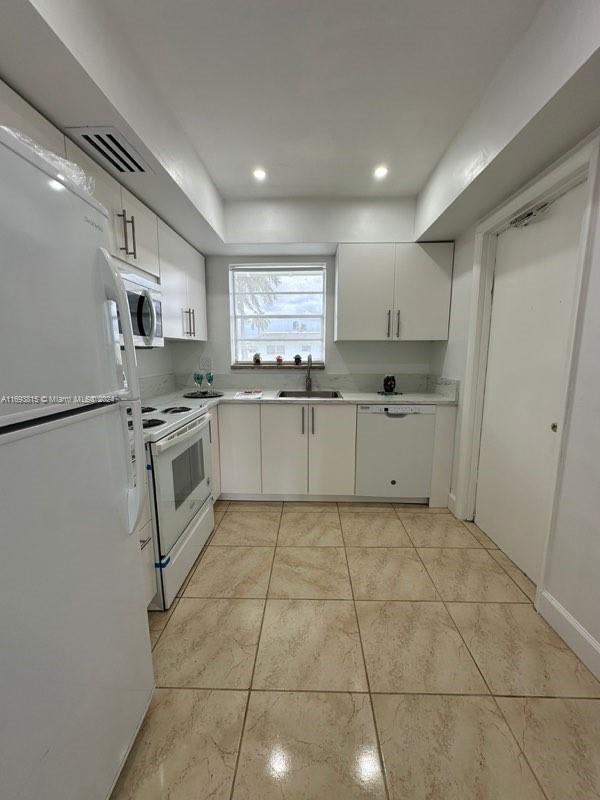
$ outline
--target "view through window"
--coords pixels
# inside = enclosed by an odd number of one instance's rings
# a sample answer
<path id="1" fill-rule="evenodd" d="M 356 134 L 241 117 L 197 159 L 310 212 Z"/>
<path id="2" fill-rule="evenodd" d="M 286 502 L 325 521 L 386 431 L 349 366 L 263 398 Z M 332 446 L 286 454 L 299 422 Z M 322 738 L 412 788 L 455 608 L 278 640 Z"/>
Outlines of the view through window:
<path id="1" fill-rule="evenodd" d="M 276 363 L 278 355 L 282 357 L 284 362 L 293 362 L 296 355 L 300 355 L 304 364 L 310 353 L 314 362 L 325 362 L 325 265 L 297 266 L 280 266 L 243 267 L 230 266 L 230 295 L 232 350 L 232 363 L 239 364 L 251 363 L 255 353 L 260 353 L 262 363 Z"/>

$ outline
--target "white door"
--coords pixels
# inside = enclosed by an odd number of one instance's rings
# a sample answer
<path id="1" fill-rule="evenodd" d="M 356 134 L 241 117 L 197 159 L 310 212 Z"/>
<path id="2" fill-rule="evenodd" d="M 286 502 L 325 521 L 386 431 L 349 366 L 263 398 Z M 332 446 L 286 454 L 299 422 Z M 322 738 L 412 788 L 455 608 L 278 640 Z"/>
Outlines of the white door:
<path id="1" fill-rule="evenodd" d="M 158 243 L 157 218 L 155 214 L 125 188 L 121 186 L 122 204 L 127 216 L 127 240 L 125 244 L 123 231 L 123 246 L 128 245 L 128 250 L 125 259 L 131 264 L 155 276 L 160 277 L 158 254 Z"/>
<path id="2" fill-rule="evenodd" d="M 260 405 L 256 403 L 248 404 L 222 404 L 219 409 L 219 437 L 222 493 L 261 494 L 261 449 L 260 426 Z"/>
<path id="3" fill-rule="evenodd" d="M 187 243 L 162 220 L 158 220 L 158 232 L 160 276 L 163 299 L 162 307 L 163 329 L 163 335 L 167 338 L 181 339 L 190 337 L 191 323 L 187 301 L 187 275 L 185 269 L 185 260 L 184 249 Z"/>
<path id="4" fill-rule="evenodd" d="M 205 271 L 205 260 L 203 255 L 187 244 L 189 265 L 187 272 L 187 302 L 192 314 L 192 338 L 198 341 L 207 341 L 206 296 Z"/>
<path id="5" fill-rule="evenodd" d="M 336 262 L 336 305 L 335 340 L 369 340 L 380 341 L 392 338 L 392 320 L 394 281 L 395 243 L 339 243 Z"/>
<path id="6" fill-rule="evenodd" d="M 317 404 L 309 406 L 309 494 L 320 495 L 353 495 L 355 480 L 356 410 L 355 405 L 323 404 Z"/>
<path id="7" fill-rule="evenodd" d="M 454 244 L 448 241 L 437 243 L 397 243 L 395 254 L 395 275 L 393 329 L 393 338 L 400 340 L 444 340 L 448 338 Z"/>
<path id="8" fill-rule="evenodd" d="M 308 445 L 307 441 L 308 419 L 308 406 L 293 404 L 261 405 L 262 480 L 262 490 L 264 494 L 306 494 L 308 475 Z"/>
<path id="9" fill-rule="evenodd" d="M 476 502 L 476 522 L 535 582 L 539 579 L 544 547 L 549 528 L 560 437 L 550 427 L 555 423 L 562 427 L 561 404 L 567 373 L 568 344 L 572 321 L 581 223 L 587 192 L 586 184 L 581 184 L 558 199 L 544 216 L 529 226 L 505 231 L 498 238 Z"/>

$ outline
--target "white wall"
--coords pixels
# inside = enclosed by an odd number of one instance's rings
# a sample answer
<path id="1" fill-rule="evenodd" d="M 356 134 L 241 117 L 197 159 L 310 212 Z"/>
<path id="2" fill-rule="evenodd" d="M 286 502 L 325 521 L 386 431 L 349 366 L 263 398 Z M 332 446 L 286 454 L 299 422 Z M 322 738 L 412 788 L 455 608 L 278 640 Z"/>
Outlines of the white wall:
<path id="1" fill-rule="evenodd" d="M 226 241 L 230 243 L 318 243 L 348 241 L 414 241 L 415 197 L 388 199 L 330 200 L 246 200 L 225 201 Z"/>
<path id="2" fill-rule="evenodd" d="M 322 386 L 339 385 L 354 386 L 359 389 L 366 385 L 370 388 L 378 388 L 381 376 L 391 373 L 408 388 L 414 386 L 414 381 L 429 373 L 434 344 L 427 342 L 333 342 L 334 279 L 334 258 L 274 257 L 237 257 L 211 256 L 206 261 L 208 326 L 209 342 L 205 345 L 188 342 L 173 343 L 173 364 L 178 377 L 188 377 L 200 364 L 200 359 L 205 359 L 203 369 L 211 368 L 218 375 L 227 379 L 228 385 L 272 387 L 284 385 L 300 385 L 304 374 L 293 370 L 284 372 L 256 371 L 230 371 L 229 289 L 229 264 L 244 263 L 325 263 L 327 270 L 326 372 L 315 371 L 315 383 Z"/>
<path id="3" fill-rule="evenodd" d="M 459 403 L 455 436 L 455 455 L 452 473 L 451 494 L 454 494 L 459 470 L 459 448 L 463 409 L 463 390 L 466 370 L 468 339 L 472 294 L 472 277 L 474 258 L 475 229 L 471 228 L 456 239 L 455 248 L 449 337 L 447 342 L 434 343 L 431 368 L 434 374 L 459 381 Z"/>
<path id="4" fill-rule="evenodd" d="M 567 424 L 562 477 L 559 486 L 554 530 L 551 536 L 547 556 L 547 566 L 540 609 L 600 678 L 600 359 L 599 354 L 600 332 L 600 214 L 597 195 L 595 210 L 592 217 L 595 234 L 592 262 L 583 313 L 580 343 L 576 359 L 576 372 Z"/>
<path id="5" fill-rule="evenodd" d="M 420 237 L 491 163 L 594 53 L 600 46 L 600 3 L 596 0 L 546 0 L 526 33 L 513 49 L 487 89 L 482 99 L 465 123 L 436 167 L 418 198 L 415 229 L 416 238 Z"/>

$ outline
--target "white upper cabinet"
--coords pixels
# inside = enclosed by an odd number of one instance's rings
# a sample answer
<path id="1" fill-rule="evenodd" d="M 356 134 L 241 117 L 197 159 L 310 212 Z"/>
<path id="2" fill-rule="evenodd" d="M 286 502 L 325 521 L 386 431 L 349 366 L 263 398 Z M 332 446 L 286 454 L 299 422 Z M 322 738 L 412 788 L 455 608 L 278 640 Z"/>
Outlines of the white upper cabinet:
<path id="1" fill-rule="evenodd" d="M 444 242 L 428 244 L 412 243 L 343 243 L 338 246 L 336 261 L 336 304 L 334 336 L 336 340 L 385 341 L 412 340 L 435 340 L 446 339 L 448 335 L 453 255 L 453 244 Z"/>
<path id="2" fill-rule="evenodd" d="M 398 340 L 446 340 L 448 336 L 453 260 L 453 242 L 441 242 L 437 243 L 396 243 L 395 264 L 394 313 L 392 337 Z"/>
<path id="3" fill-rule="evenodd" d="M 309 480 L 308 493 L 315 495 L 354 495 L 355 480 L 356 405 L 314 404 L 309 406 L 309 459 L 308 468 Z"/>
<path id="4" fill-rule="evenodd" d="M 281 494 L 294 495 L 307 493 L 308 475 L 308 407 L 304 405 L 290 404 L 261 405 L 262 486 L 263 494 Z"/>
<path id="5" fill-rule="evenodd" d="M 204 257 L 166 224 L 162 220 L 158 220 L 158 231 L 160 274 L 163 297 L 163 330 L 165 338 L 192 340 L 207 340 L 205 269 Z"/>
<path id="6" fill-rule="evenodd" d="M 132 265 L 160 278 L 158 252 L 158 240 L 157 219 L 156 215 L 124 187 L 121 185 L 121 201 L 122 207 L 118 217 L 117 232 L 118 256 Z"/>
<path id="7" fill-rule="evenodd" d="M 67 158 L 82 168 L 86 174 L 94 179 L 95 186 L 93 195 L 106 209 L 110 214 L 109 231 L 110 245 L 109 249 L 112 254 L 120 257 L 123 255 L 118 249 L 116 233 L 116 227 L 119 222 L 118 214 L 122 212 L 121 193 L 121 186 L 112 176 L 94 161 L 80 148 L 67 137 L 66 142 Z"/>
<path id="8" fill-rule="evenodd" d="M 377 341 L 391 338 L 394 291 L 395 243 L 355 244 L 340 243 L 337 250 L 336 267 L 336 306 L 334 336 L 336 340 L 372 340 Z"/>

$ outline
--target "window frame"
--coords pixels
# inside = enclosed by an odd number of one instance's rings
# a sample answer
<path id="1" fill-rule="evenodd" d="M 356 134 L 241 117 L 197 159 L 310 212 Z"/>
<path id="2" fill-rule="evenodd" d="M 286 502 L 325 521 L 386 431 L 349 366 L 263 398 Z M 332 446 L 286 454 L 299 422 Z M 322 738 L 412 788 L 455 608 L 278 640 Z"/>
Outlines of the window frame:
<path id="1" fill-rule="evenodd" d="M 313 360 L 313 366 L 318 369 L 324 369 L 327 355 L 327 266 L 326 262 L 281 263 L 238 263 L 229 265 L 229 299 L 230 349 L 230 365 L 231 369 L 263 368 L 267 369 L 280 368 L 295 368 L 306 369 L 306 361 L 304 355 L 301 365 L 297 365 L 292 361 L 285 361 L 280 365 L 274 360 L 265 360 L 263 357 L 259 366 L 250 361 L 236 361 L 237 343 L 237 335 L 236 324 L 237 320 L 243 317 L 256 317 L 256 315 L 237 315 L 235 309 L 235 288 L 234 277 L 236 272 L 249 272 L 255 270 L 259 272 L 310 272 L 321 271 L 323 278 L 323 315 L 302 315 L 302 318 L 322 320 L 322 351 L 324 356 L 322 360 Z M 280 319 L 298 319 L 298 315 L 291 314 L 285 315 L 274 314 L 269 316 Z M 260 346 L 259 341 L 263 348 L 268 344 L 267 340 L 257 339 L 257 350 Z M 292 294 L 296 292 L 287 292 Z"/>

